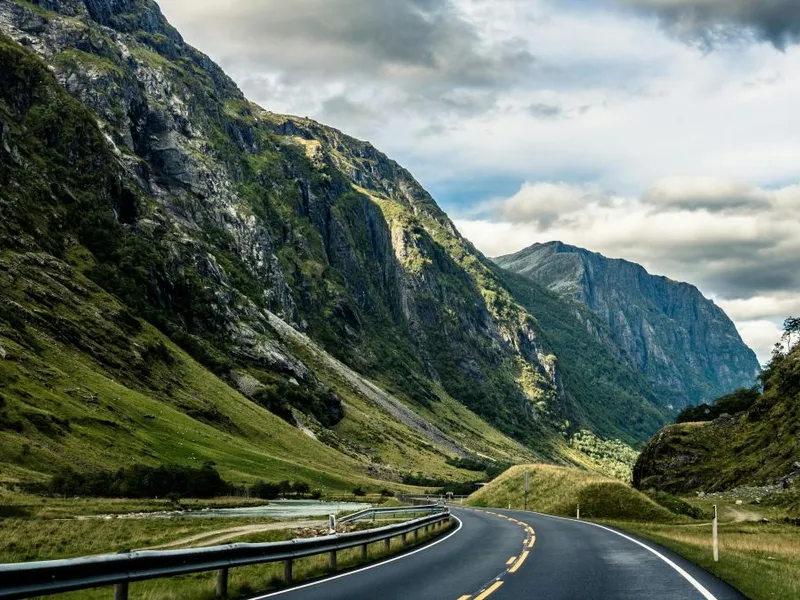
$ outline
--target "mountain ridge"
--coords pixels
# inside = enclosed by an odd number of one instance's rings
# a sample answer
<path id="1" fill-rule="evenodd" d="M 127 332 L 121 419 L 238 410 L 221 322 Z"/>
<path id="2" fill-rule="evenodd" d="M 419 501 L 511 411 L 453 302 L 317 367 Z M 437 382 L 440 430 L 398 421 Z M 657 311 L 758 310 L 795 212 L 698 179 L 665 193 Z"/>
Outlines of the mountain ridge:
<path id="1" fill-rule="evenodd" d="M 621 357 L 645 373 L 656 391 L 671 405 L 678 408 L 707 401 L 741 387 L 752 387 L 759 368 L 755 354 L 744 344 L 733 324 L 721 308 L 703 296 L 696 286 L 650 273 L 640 265 L 623 259 L 610 259 L 598 253 L 559 242 L 535 244 L 517 253 L 496 258 L 497 264 L 536 281 L 562 297 L 588 307 L 608 325 Z"/>

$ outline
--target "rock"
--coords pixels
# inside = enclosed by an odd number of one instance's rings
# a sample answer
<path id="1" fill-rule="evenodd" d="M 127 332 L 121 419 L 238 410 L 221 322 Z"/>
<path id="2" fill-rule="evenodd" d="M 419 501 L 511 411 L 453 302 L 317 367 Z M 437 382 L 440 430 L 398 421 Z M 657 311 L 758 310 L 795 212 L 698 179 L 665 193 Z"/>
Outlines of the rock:
<path id="1" fill-rule="evenodd" d="M 735 504 L 738 506 L 743 504 L 743 501 L 741 500 L 737 500 L 736 499 Z"/>
<path id="2" fill-rule="evenodd" d="M 7 357 L 7 353 L 3 346 L 1 344 L 0 347 L 0 359 L 4 359 Z"/>

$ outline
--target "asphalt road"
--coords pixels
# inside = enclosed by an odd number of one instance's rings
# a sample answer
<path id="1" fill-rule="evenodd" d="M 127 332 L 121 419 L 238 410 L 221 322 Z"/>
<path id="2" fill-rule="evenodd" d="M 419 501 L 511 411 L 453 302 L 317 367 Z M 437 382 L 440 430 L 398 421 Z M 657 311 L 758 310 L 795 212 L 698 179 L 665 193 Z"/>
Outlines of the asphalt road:
<path id="1" fill-rule="evenodd" d="M 650 598 L 664 600 L 741 600 L 743 595 L 711 574 L 661 547 L 633 536 L 584 522 L 519 511 L 498 510 L 484 511 L 453 507 L 452 511 L 460 522 L 459 528 L 430 544 L 386 561 L 305 585 L 256 597 L 286 600 L 471 600 L 564 599 L 630 600 Z"/>

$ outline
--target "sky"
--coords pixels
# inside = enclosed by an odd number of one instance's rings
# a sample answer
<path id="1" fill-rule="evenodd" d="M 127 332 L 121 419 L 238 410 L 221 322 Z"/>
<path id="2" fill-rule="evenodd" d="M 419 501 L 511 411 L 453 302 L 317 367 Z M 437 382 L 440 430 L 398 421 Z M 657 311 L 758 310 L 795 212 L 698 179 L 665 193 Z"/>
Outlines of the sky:
<path id="1" fill-rule="evenodd" d="M 731 316 L 744 339 L 765 363 L 788 315 L 800 315 L 800 59 L 800 3 L 796 0 L 243 0 L 159 0 L 164 13 L 190 43 L 211 56 L 231 75 L 248 97 L 268 110 L 310 117 L 370 142 L 409 169 L 449 214 L 461 232 L 489 257 L 512 253 L 537 242 L 558 240 L 642 264 L 652 273 L 695 284 Z"/>

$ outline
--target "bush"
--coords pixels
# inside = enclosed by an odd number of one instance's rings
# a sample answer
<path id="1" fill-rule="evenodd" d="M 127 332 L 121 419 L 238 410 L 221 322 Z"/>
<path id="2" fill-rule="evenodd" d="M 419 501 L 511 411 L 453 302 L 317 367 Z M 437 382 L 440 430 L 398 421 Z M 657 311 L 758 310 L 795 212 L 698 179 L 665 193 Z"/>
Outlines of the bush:
<path id="1" fill-rule="evenodd" d="M 677 515 L 683 515 L 695 519 L 701 519 L 710 517 L 700 509 L 690 504 L 679 497 L 665 492 L 651 490 L 646 492 L 647 496 L 660 505 L 666 508 Z"/>
<path id="2" fill-rule="evenodd" d="M 757 386 L 752 388 L 743 388 L 729 394 L 716 399 L 710 405 L 705 403 L 695 407 L 689 407 L 683 410 L 676 419 L 676 423 L 711 421 L 716 419 L 723 414 L 727 414 L 734 415 L 749 410 L 760 397 L 760 392 Z"/>
<path id="3" fill-rule="evenodd" d="M 179 498 L 183 497 L 206 498 L 217 496 L 226 492 L 229 486 L 220 476 L 211 462 L 198 468 L 170 465 L 154 467 L 146 465 L 137 465 L 120 469 L 115 473 L 104 471 L 81 473 L 69 468 L 57 473 L 47 484 L 33 484 L 34 491 L 70 496 L 140 498 Z"/>
<path id="4" fill-rule="evenodd" d="M 360 487 L 357 487 L 352 490 L 353 495 L 358 497 L 362 497 L 366 495 L 365 491 Z"/>
<path id="5" fill-rule="evenodd" d="M 280 495 L 281 489 L 279 484 L 261 481 L 260 481 L 250 487 L 250 495 L 259 498 L 268 500 L 277 498 Z"/>

